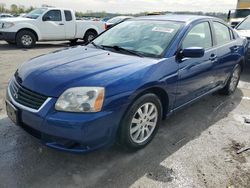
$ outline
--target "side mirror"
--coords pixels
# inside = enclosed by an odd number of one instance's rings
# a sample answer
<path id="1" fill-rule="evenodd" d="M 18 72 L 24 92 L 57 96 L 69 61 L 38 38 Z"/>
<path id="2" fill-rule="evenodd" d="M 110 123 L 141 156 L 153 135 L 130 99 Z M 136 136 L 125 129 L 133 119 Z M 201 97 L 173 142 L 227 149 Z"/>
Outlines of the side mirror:
<path id="1" fill-rule="evenodd" d="M 50 16 L 46 16 L 46 14 L 43 18 L 43 21 L 48 21 L 52 20 L 52 17 Z"/>
<path id="2" fill-rule="evenodd" d="M 188 47 L 190 48 L 183 49 L 181 53 L 182 57 L 185 58 L 198 58 L 203 57 L 205 53 L 205 49 L 201 47 Z"/>

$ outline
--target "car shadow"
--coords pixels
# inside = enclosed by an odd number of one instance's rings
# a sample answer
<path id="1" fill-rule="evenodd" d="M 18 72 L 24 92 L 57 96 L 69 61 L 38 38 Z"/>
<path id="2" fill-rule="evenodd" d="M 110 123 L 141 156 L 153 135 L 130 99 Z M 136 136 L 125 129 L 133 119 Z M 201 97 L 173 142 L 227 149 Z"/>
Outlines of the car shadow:
<path id="1" fill-rule="evenodd" d="M 3 42 L 0 43 L 0 51 L 18 50 L 27 51 L 29 50 L 42 49 L 58 48 L 63 47 L 68 47 L 76 45 L 83 45 L 83 42 L 80 41 L 73 45 L 70 42 L 66 41 L 62 41 L 60 42 L 38 42 L 34 48 L 30 49 L 28 49 L 20 48 L 13 44 L 10 44 Z"/>
<path id="2" fill-rule="evenodd" d="M 164 121 L 152 143 L 140 151 L 134 152 L 128 152 L 123 150 L 118 146 L 83 155 L 62 152 L 48 148 L 36 142 L 19 128 L 14 126 L 1 126 L 7 129 L 0 132 L 6 132 L 6 139 L 2 141 L 5 150 L 0 151 L 0 168 L 2 172 L 0 176 L 0 182 L 4 182 L 12 187 L 29 185 L 31 187 L 118 187 L 128 187 L 145 175 L 149 178 L 161 182 L 171 182 L 173 179 L 173 170 L 162 166 L 160 163 L 192 140 L 198 137 L 213 124 L 228 116 L 228 114 L 238 106 L 242 99 L 243 94 L 241 90 L 237 89 L 233 95 L 227 97 L 216 94 L 210 95 L 204 98 L 198 102 L 178 112 Z M 7 117 L 1 120 L 0 124 L 11 124 Z"/>

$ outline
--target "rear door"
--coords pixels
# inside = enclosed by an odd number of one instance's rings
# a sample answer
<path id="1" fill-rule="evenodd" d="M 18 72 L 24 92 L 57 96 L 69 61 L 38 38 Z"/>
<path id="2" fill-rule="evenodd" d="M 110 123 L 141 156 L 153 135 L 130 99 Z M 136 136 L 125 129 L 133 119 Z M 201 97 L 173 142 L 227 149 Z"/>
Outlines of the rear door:
<path id="1" fill-rule="evenodd" d="M 65 40 L 65 25 L 63 19 L 61 10 L 58 10 L 54 9 L 49 11 L 43 15 L 41 25 L 38 27 L 41 28 L 42 39 L 47 40 Z"/>
<path id="2" fill-rule="evenodd" d="M 66 39 L 74 39 L 76 31 L 76 22 L 73 15 L 72 16 L 72 11 L 68 10 L 64 10 L 63 13 L 64 11 L 65 25 L 65 35 Z"/>
<path id="3" fill-rule="evenodd" d="M 238 44 L 233 32 L 229 27 L 222 23 L 218 21 L 213 21 L 214 32 L 216 43 L 216 45 L 218 60 L 214 65 L 216 82 L 217 85 L 223 85 L 227 79 L 230 75 L 236 63 L 240 57 L 239 50 L 240 44 Z"/>
<path id="4" fill-rule="evenodd" d="M 201 47 L 205 49 L 205 55 L 200 58 L 186 58 L 178 62 L 179 64 L 179 69 L 178 76 L 179 78 L 177 92 L 178 94 L 176 98 L 175 107 L 177 108 L 187 103 L 188 103 L 202 95 L 206 93 L 215 87 L 215 83 L 213 71 L 213 65 L 217 60 L 216 49 L 214 49 L 213 44 L 211 25 L 209 21 L 203 21 L 192 26 L 187 33 L 182 42 L 182 49 L 193 47 Z"/>

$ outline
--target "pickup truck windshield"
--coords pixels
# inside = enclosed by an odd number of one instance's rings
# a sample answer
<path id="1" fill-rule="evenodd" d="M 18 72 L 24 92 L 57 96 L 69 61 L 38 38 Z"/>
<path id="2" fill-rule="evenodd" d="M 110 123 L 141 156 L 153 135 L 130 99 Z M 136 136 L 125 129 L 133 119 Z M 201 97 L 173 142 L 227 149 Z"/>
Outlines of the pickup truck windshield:
<path id="1" fill-rule="evenodd" d="M 95 45 L 97 45 L 100 47 L 104 47 L 104 49 L 117 49 L 121 48 L 129 50 L 148 57 L 161 57 L 166 48 L 168 47 L 183 24 L 182 22 L 167 21 L 145 20 L 130 20 L 122 23 L 110 29 L 98 37 L 93 41 Z M 125 50 L 121 51 L 118 52 L 125 52 Z"/>
<path id="2" fill-rule="evenodd" d="M 48 9 L 46 8 L 38 8 L 40 9 L 36 9 L 23 16 L 24 17 L 34 19 L 36 19 L 41 15 Z"/>

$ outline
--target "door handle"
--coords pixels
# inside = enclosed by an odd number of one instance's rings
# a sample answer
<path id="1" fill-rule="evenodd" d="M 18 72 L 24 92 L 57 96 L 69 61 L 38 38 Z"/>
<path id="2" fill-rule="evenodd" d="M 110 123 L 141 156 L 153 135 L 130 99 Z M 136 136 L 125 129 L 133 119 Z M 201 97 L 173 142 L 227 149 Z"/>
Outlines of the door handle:
<path id="1" fill-rule="evenodd" d="M 217 56 L 214 54 L 212 54 L 209 59 L 209 60 L 213 62 L 217 61 Z"/>
<path id="2" fill-rule="evenodd" d="M 234 46 L 233 49 L 235 51 L 236 51 L 240 48 L 238 46 Z"/>
<path id="3" fill-rule="evenodd" d="M 65 24 L 63 23 L 59 23 L 60 26 L 61 24 L 61 26 Z"/>

